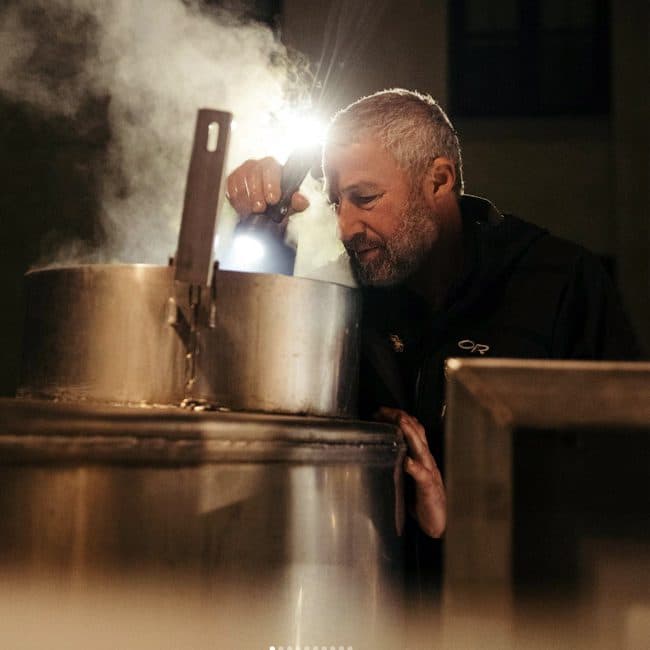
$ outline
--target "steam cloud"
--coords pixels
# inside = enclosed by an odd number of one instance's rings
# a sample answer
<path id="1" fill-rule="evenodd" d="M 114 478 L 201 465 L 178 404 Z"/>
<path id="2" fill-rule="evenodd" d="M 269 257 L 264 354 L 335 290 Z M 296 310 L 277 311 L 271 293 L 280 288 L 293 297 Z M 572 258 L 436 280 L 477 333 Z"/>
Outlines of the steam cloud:
<path id="1" fill-rule="evenodd" d="M 208 107 L 231 111 L 235 117 L 228 162 L 230 170 L 247 158 L 269 155 L 274 126 L 272 117 L 286 107 L 290 72 L 286 50 L 266 25 L 243 20 L 222 10 L 207 9 L 199 2 L 167 0 L 11 0 L 0 13 L 0 93 L 44 113 L 74 120 L 88 110 L 89 99 L 104 99 L 110 128 L 107 172 L 102 181 L 102 221 L 109 238 L 107 250 L 93 260 L 163 263 L 175 249 L 197 108 Z M 329 244 L 319 239 L 318 245 L 331 251 L 320 259 L 331 260 L 341 253 L 330 225 Z M 230 229 L 235 218 L 224 204 L 221 210 L 220 232 Z M 75 242 L 69 242 L 67 255 L 80 259 L 86 251 Z M 331 218 L 307 217 L 315 224 L 331 222 Z"/>

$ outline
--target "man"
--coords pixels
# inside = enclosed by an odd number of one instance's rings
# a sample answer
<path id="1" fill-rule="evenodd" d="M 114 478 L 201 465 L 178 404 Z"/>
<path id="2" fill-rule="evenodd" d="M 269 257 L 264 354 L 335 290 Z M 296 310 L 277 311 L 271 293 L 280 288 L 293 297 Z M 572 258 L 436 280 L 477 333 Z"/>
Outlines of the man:
<path id="1" fill-rule="evenodd" d="M 469 355 L 530 358 L 632 359 L 640 356 L 634 337 L 609 278 L 593 255 L 576 245 L 554 238 L 545 230 L 499 212 L 489 201 L 465 195 L 459 140 L 445 113 L 431 97 L 403 90 L 391 90 L 363 98 L 337 114 L 330 127 L 323 152 L 325 190 L 337 216 L 341 238 L 349 254 L 353 274 L 364 288 L 363 357 L 360 387 L 360 411 L 365 418 L 375 415 L 400 426 L 410 450 L 404 469 L 413 479 L 412 512 L 420 527 L 429 537 L 441 537 L 445 527 L 445 494 L 434 456 L 441 463 L 441 422 L 444 411 L 444 361 L 447 357 Z M 279 200 L 281 167 L 271 158 L 243 163 L 228 179 L 228 197 L 240 216 L 262 211 Z M 293 210 L 303 210 L 308 202 L 297 193 L 292 198 Z"/>

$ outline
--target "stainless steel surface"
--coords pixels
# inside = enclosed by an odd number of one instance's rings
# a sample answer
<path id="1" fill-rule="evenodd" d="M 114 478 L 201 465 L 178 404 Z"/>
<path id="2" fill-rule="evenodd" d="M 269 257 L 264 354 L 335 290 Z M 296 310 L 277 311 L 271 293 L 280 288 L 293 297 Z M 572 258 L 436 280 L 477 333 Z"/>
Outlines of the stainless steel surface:
<path id="1" fill-rule="evenodd" d="M 447 362 L 446 467 L 448 526 L 445 539 L 443 615 L 446 647 L 484 647 L 487 636 L 494 648 L 522 647 L 522 640 L 535 634 L 546 639 L 533 647 L 601 648 L 638 647 L 628 643 L 634 611 L 647 620 L 648 580 L 650 573 L 650 498 L 650 363 L 484 359 L 454 359 Z"/>
<path id="2" fill-rule="evenodd" d="M 239 410 L 255 410 L 350 417 L 355 415 L 358 373 L 358 326 L 360 318 L 360 293 L 341 285 L 285 276 L 221 271 L 215 277 L 215 303 L 211 329 L 200 332 L 198 374 L 190 392 L 192 397 Z M 210 321 L 209 304 L 202 304 L 203 321 Z"/>
<path id="3" fill-rule="evenodd" d="M 208 283 L 211 266 L 217 211 L 221 191 L 223 170 L 228 145 L 232 115 L 226 112 L 207 109 L 203 109 L 198 112 L 191 158 L 186 186 L 182 219 L 177 252 L 175 259 L 175 280 L 199 285 Z"/>
<path id="4" fill-rule="evenodd" d="M 95 406 L 23 400 L 0 400 L 0 571 L 56 581 L 61 595 L 76 584 L 159 581 L 169 589 L 199 591 L 217 612 L 262 609 L 274 625 L 265 638 L 266 646 L 332 642 L 350 644 L 374 638 L 400 605 L 402 571 L 402 464 L 404 449 L 392 426 L 318 418 Z M 243 625 L 259 625 L 259 621 L 245 620 Z"/>
<path id="5" fill-rule="evenodd" d="M 146 265 L 82 265 L 71 267 L 29 272 L 25 275 L 27 300 L 21 379 L 17 394 L 25 396 L 110 402 L 180 403 L 184 396 L 185 354 L 181 340 L 167 322 L 167 303 L 173 289 L 171 268 Z"/>
<path id="6" fill-rule="evenodd" d="M 24 340 L 24 361 L 18 395 L 24 396 L 107 402 L 179 404 L 186 397 L 233 409 L 348 417 L 354 416 L 356 399 L 360 297 L 355 290 L 334 284 L 284 276 L 223 272 L 216 273 L 212 287 L 185 285 L 197 294 L 197 323 L 185 322 L 174 301 L 173 268 L 141 265 L 87 265 L 27 273 L 27 313 Z"/>

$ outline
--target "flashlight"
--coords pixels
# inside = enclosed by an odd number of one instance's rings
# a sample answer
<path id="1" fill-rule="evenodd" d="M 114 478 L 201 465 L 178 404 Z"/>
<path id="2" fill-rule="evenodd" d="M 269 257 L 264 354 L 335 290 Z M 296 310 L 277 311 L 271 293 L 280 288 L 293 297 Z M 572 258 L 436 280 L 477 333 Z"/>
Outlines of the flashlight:
<path id="1" fill-rule="evenodd" d="M 321 146 L 296 149 L 289 157 L 282 170 L 281 187 L 281 196 L 277 204 L 268 206 L 267 210 L 261 214 L 254 213 L 241 220 L 235 229 L 231 246 L 220 263 L 220 269 L 241 271 L 293 275 L 296 253 L 294 248 L 285 242 L 284 237 L 293 194 L 297 192 L 310 170 L 320 164 Z"/>

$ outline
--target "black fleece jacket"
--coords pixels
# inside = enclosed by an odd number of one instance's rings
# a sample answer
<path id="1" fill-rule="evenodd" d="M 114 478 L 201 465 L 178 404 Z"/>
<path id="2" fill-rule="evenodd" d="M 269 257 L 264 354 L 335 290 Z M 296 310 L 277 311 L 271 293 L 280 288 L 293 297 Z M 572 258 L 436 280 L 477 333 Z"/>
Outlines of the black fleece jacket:
<path id="1" fill-rule="evenodd" d="M 360 380 L 360 409 L 362 417 L 369 418 L 380 405 L 402 408 L 417 417 L 427 429 L 432 453 L 440 455 L 440 423 L 444 400 L 444 360 L 462 356 L 558 359 L 627 360 L 640 358 L 641 354 L 613 284 L 597 257 L 580 246 L 553 236 L 543 229 L 510 215 L 503 215 L 487 200 L 465 194 L 460 201 L 467 264 L 463 278 L 451 291 L 445 307 L 433 314 L 423 300 L 403 287 L 364 290 L 364 311 L 362 327 L 362 364 Z"/>
<path id="2" fill-rule="evenodd" d="M 431 312 L 423 300 L 403 287 L 384 289 L 364 289 L 359 415 L 370 420 L 380 405 L 402 408 L 419 419 L 425 427 L 431 452 L 442 469 L 444 465 L 442 425 L 444 412 L 444 363 L 447 358 L 468 356 L 557 359 L 632 360 L 642 356 L 612 282 L 597 257 L 578 245 L 551 236 L 547 231 L 510 215 L 501 215 L 490 202 L 477 197 L 463 196 L 460 203 L 467 263 L 463 279 L 450 292 L 446 305 L 439 312 Z M 421 597 L 435 599 L 440 590 L 441 543 L 426 537 L 409 518 L 407 525 L 406 569 L 408 588 Z"/>

